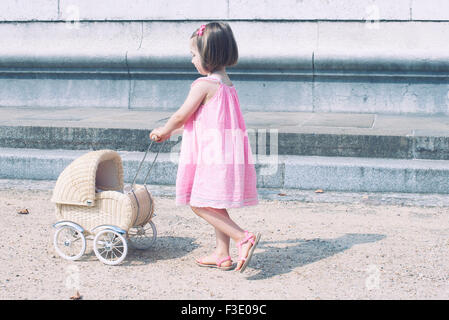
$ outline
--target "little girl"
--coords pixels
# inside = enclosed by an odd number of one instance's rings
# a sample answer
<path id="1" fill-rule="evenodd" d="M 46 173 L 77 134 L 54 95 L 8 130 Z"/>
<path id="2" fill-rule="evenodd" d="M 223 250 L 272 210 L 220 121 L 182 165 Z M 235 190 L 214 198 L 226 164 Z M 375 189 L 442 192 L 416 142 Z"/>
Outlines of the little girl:
<path id="1" fill-rule="evenodd" d="M 197 79 L 192 83 L 190 91 L 183 105 L 170 118 L 164 126 L 154 129 L 149 138 L 160 143 L 166 140 L 175 132 L 180 132 L 180 128 L 184 126 L 176 183 L 176 205 L 190 205 L 191 209 L 215 228 L 216 240 L 216 249 L 212 254 L 195 260 L 199 266 L 229 270 L 234 267 L 230 255 L 230 239 L 234 239 L 239 251 L 239 257 L 236 268 L 241 272 L 245 270 L 260 239 L 260 233 L 255 234 L 242 229 L 230 218 L 227 208 L 258 205 L 256 182 L 256 173 L 243 117 L 240 108 L 237 92 L 226 72 L 225 66 L 236 65 L 238 57 L 238 49 L 231 29 L 227 23 L 212 22 L 199 28 L 191 35 L 190 44 L 192 62 L 200 74 L 204 76 Z"/>

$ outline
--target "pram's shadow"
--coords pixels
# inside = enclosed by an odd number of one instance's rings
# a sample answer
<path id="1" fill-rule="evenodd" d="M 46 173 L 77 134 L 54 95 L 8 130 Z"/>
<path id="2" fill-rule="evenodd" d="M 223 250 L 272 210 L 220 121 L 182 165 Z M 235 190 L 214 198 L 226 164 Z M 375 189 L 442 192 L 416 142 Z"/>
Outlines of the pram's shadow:
<path id="1" fill-rule="evenodd" d="M 148 249 L 144 250 L 139 250 L 133 249 L 129 250 L 128 255 L 124 262 L 125 265 L 136 265 L 153 263 L 159 260 L 167 260 L 179 258 L 188 254 L 199 246 L 195 242 L 194 238 L 187 237 L 165 236 L 158 237 L 154 245 Z"/>
<path id="2" fill-rule="evenodd" d="M 270 278 L 274 276 L 289 273 L 295 268 L 303 266 L 326 258 L 349 249 L 354 245 L 379 241 L 385 238 L 385 235 L 375 234 L 346 234 L 338 238 L 332 239 L 294 239 L 282 241 L 261 241 L 256 250 L 265 249 L 264 251 L 255 253 L 251 261 L 251 267 L 259 271 L 257 274 L 247 277 L 248 280 L 258 280 Z M 279 247 L 274 245 L 285 245 Z"/>
<path id="3" fill-rule="evenodd" d="M 139 250 L 134 248 L 128 244 L 128 252 L 126 257 L 120 265 L 127 266 L 139 266 L 154 263 L 159 260 L 166 260 L 179 258 L 188 254 L 199 246 L 195 242 L 195 238 L 186 237 L 164 236 L 158 236 L 155 243 L 149 249 Z M 88 248 L 85 255 L 78 261 L 88 262 L 98 260 L 91 248 Z"/>

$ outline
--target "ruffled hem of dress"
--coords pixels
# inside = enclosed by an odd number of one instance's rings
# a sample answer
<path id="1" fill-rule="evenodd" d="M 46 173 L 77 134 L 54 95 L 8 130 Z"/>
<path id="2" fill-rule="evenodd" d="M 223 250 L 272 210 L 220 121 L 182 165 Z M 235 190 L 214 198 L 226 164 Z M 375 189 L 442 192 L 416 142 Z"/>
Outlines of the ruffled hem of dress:
<path id="1" fill-rule="evenodd" d="M 254 206 L 259 204 L 258 198 L 246 199 L 239 201 L 226 201 L 222 200 L 204 199 L 200 199 L 191 197 L 191 198 L 187 197 L 182 200 L 176 197 L 176 206 L 190 205 L 197 207 L 210 207 L 219 209 L 236 208 L 251 206 Z"/>

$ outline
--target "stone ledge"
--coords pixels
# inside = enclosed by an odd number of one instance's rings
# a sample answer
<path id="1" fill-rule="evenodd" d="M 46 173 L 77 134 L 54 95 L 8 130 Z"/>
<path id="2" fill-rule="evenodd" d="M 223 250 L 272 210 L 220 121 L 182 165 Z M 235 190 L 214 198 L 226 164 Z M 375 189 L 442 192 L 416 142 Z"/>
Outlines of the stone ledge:
<path id="1" fill-rule="evenodd" d="M 279 156 L 278 161 L 274 162 L 266 161 L 256 161 L 257 183 L 258 188 L 322 189 L 329 191 L 369 192 L 433 193 L 449 194 L 449 161 L 437 160 L 408 160 L 323 157 Z M 34 149 L 0 149 L 0 179 L 56 180 L 64 168 L 72 161 L 87 151 L 52 150 L 48 151 Z M 150 175 L 149 184 L 172 185 L 176 183 L 177 163 L 168 154 L 159 154 Z M 119 152 L 122 157 L 126 182 L 131 182 L 140 161 L 143 157 L 143 153 L 133 152 Z M 147 167 L 153 162 L 154 154 L 150 154 L 145 162 Z"/>
<path id="2" fill-rule="evenodd" d="M 449 31 L 449 23 L 381 22 L 378 29 L 369 29 L 364 23 L 308 22 L 257 22 L 234 21 L 232 26 L 239 45 L 240 58 L 238 65 L 228 70 L 239 91 L 239 97 L 244 109 L 251 111 L 280 111 L 333 112 L 443 114 L 449 114 L 449 42 L 444 41 Z M 162 111 L 172 110 L 183 103 L 192 81 L 199 76 L 190 62 L 188 40 L 192 31 L 198 26 L 197 22 L 154 21 L 150 22 L 125 21 L 121 22 L 82 22 L 78 29 L 69 27 L 65 23 L 0 24 L 0 107 L 73 107 L 142 109 Z"/>
<path id="3" fill-rule="evenodd" d="M 449 23 L 394 23 L 382 22 L 377 29 L 368 29 L 364 23 L 262 22 L 239 22 L 231 23 L 239 45 L 240 58 L 238 65 L 229 70 L 235 74 L 254 76 L 281 76 L 404 77 L 412 78 L 427 77 L 449 77 L 449 43 L 443 40 L 449 31 Z M 38 23 L 34 25 L 16 25 L 0 24 L 0 73 L 64 73 L 69 74 L 98 73 L 192 75 L 196 74 L 189 55 L 188 38 L 198 24 L 191 22 L 87 22 L 74 29 L 58 23 Z"/>
<path id="4" fill-rule="evenodd" d="M 262 155 L 266 154 L 349 157 L 449 160 L 449 117 L 441 116 L 392 115 L 345 113 L 275 112 L 253 112 L 243 111 L 247 132 L 253 153 Z M 0 147 L 11 148 L 64 149 L 72 150 L 95 149 L 108 149 L 134 151 L 145 151 L 149 144 L 148 134 L 154 128 L 163 126 L 172 114 L 171 112 L 106 109 L 82 109 L 66 108 L 62 109 L 42 108 L 37 113 L 36 109 L 21 108 L 0 108 Z M 182 139 L 182 135 L 174 135 L 163 146 L 162 152 L 179 152 Z M 151 149 L 156 152 L 161 145 L 155 143 Z"/>
<path id="5" fill-rule="evenodd" d="M 275 148 L 278 155 L 300 155 L 385 158 L 404 159 L 426 159 L 449 160 L 449 137 L 439 136 L 397 136 L 362 134 L 336 134 L 296 132 L 291 132 L 287 129 L 281 129 L 277 135 L 278 139 L 277 144 L 269 141 L 270 135 L 269 131 L 260 132 L 249 127 L 248 134 L 252 143 L 252 150 L 270 154 L 270 148 Z M 56 149 L 79 150 L 90 149 L 94 150 L 107 149 L 134 151 L 145 151 L 148 146 L 148 136 L 151 129 L 85 128 L 43 127 L 8 127 L 0 126 L 0 147 L 27 148 L 36 148 L 48 150 Z M 178 151 L 182 140 L 180 136 L 172 138 L 161 151 L 165 153 Z M 153 146 L 152 150 L 159 150 L 159 146 Z"/>

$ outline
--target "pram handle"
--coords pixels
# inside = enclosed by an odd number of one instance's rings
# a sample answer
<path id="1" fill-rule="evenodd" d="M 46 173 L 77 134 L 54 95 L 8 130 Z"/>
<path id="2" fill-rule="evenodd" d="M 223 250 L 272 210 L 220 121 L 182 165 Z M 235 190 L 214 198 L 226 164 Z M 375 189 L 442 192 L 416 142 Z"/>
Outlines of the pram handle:
<path id="1" fill-rule="evenodd" d="M 152 140 L 146 151 L 144 156 L 142 160 L 141 161 L 135 176 L 132 183 L 132 187 L 134 190 L 135 183 L 138 176 L 145 160 L 148 153 L 151 148 L 152 144 L 153 144 L 154 140 Z M 146 188 L 146 183 L 154 164 L 162 147 L 168 140 L 165 140 L 157 152 L 157 153 L 145 177 L 143 184 Z"/>

